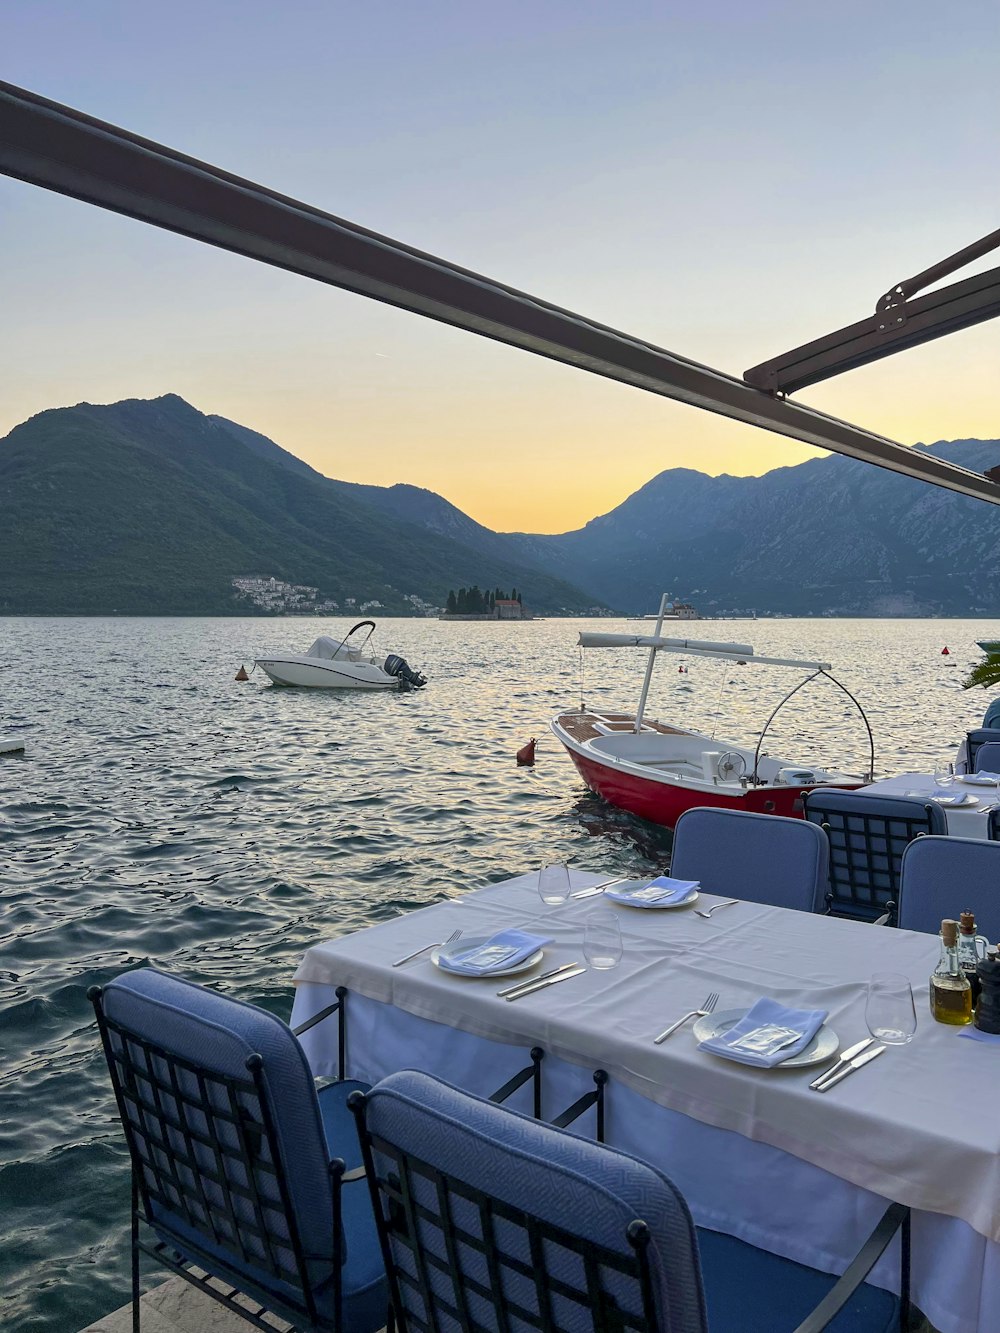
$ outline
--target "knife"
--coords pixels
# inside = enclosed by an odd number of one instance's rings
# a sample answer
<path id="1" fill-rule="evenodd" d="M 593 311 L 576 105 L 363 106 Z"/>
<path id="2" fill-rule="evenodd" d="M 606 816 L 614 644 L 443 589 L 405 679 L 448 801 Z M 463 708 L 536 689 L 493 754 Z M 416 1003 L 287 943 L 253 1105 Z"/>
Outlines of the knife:
<path id="1" fill-rule="evenodd" d="M 536 991 L 572 978 L 582 974 L 588 970 L 584 965 L 576 964 L 569 970 L 544 980 L 540 980 L 529 986 L 523 988 L 512 994 L 505 997 L 508 1002 L 515 1001 Z"/>
<path id="2" fill-rule="evenodd" d="M 831 1075 L 840 1070 L 842 1066 L 848 1063 L 866 1049 L 873 1044 L 874 1038 L 870 1037 L 852 1046 L 841 1055 L 836 1062 L 825 1070 L 810 1083 L 810 1088 L 815 1089 Z"/>
<path id="3" fill-rule="evenodd" d="M 886 1048 L 885 1046 L 875 1046 L 865 1052 L 846 1064 L 816 1089 L 819 1093 L 826 1092 L 847 1075 L 863 1066 L 884 1052 Z"/>
<path id="4" fill-rule="evenodd" d="M 518 991 L 533 986 L 539 982 L 546 980 L 581 964 L 573 962 L 559 966 L 532 978 L 525 980 L 497 992 L 497 996 L 506 998 Z"/>
<path id="5" fill-rule="evenodd" d="M 625 881 L 629 876 L 619 876 L 574 892 L 569 896 L 574 899 L 578 899 L 596 895 L 602 892 L 606 888 Z"/>

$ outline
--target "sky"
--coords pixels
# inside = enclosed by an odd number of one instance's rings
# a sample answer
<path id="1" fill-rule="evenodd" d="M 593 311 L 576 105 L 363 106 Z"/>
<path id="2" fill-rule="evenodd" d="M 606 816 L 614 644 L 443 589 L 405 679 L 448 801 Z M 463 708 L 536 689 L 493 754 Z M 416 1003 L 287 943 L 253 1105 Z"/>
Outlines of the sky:
<path id="1" fill-rule="evenodd" d="M 731 374 L 870 313 L 882 291 L 1000 225 L 1000 6 L 993 0 L 722 0 L 597 3 L 592 0 L 322 0 L 172 0 L 170 6 L 145 0 L 4 0 L 2 78 Z M 256 428 L 327 475 L 360 483 L 425 485 L 494 529 L 557 532 L 581 526 L 669 467 L 752 475 L 815 456 L 816 450 L 333 289 L 3 177 L 0 181 L 0 434 L 47 407 L 177 393 L 199 408 Z M 907 443 L 1000 434 L 1000 323 L 994 321 L 802 391 L 797 399 Z"/>

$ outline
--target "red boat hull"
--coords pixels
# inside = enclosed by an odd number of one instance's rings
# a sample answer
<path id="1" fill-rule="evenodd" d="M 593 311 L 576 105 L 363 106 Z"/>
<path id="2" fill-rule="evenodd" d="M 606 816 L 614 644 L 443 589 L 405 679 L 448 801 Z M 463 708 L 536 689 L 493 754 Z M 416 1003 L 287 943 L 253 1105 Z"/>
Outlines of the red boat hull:
<path id="1" fill-rule="evenodd" d="M 678 784 L 657 782 L 624 772 L 618 767 L 594 762 L 567 746 L 567 752 L 587 786 L 610 803 L 649 821 L 672 829 L 686 809 L 708 806 L 802 818 L 802 794 L 812 788 L 783 787 L 748 788 L 733 795 L 690 789 Z"/>

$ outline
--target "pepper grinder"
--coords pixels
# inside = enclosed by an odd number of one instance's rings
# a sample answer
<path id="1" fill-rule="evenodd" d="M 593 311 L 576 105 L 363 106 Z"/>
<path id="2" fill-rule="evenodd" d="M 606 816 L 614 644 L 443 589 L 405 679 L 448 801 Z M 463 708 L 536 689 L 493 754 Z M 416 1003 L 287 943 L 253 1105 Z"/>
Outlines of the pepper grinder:
<path id="1" fill-rule="evenodd" d="M 1000 961 L 997 950 L 990 949 L 986 958 L 979 961 L 977 971 L 981 989 L 975 1012 L 974 1023 L 977 1028 L 988 1033 L 1000 1034 Z"/>

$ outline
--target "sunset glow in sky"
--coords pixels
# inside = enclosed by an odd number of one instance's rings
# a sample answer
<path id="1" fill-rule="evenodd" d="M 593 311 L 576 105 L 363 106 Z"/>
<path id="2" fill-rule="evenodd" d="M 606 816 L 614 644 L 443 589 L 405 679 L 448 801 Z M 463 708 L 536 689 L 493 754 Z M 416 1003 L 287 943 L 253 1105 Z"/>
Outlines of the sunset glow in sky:
<path id="1" fill-rule="evenodd" d="M 842 0 L 827 6 L 794 0 L 693 0 L 606 4 L 585 0 L 424 0 L 144 3 L 19 0 L 5 11 L 3 78 L 731 374 L 870 312 L 885 289 L 1000 225 L 996 170 L 1000 156 L 1000 7 L 992 0 Z M 18 182 L 0 178 L 0 434 L 45 407 L 174 393 L 264 433 L 326 474 L 351 481 L 426 485 L 492 528 L 560 532 L 607 511 L 665 467 L 752 474 L 813 457 L 816 451 L 184 239 Z M 971 436 L 1000 438 L 1000 320 L 804 391 L 798 399 L 908 443 Z"/>

